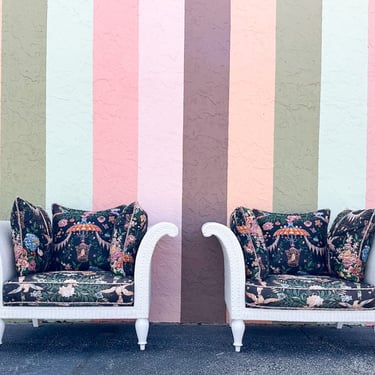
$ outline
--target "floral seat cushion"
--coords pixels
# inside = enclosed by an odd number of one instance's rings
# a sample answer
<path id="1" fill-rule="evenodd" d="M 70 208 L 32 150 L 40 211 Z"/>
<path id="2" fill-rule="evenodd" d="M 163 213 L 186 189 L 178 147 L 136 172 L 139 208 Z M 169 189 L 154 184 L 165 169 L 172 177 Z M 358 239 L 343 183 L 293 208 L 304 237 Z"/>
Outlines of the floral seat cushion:
<path id="1" fill-rule="evenodd" d="M 111 305 L 122 306 L 131 306 L 134 302 L 134 281 L 133 277 L 122 277 L 114 275 L 111 271 L 94 270 L 96 271 L 87 270 L 89 271 L 60 271 L 48 272 L 19 276 L 5 283 L 3 289 L 3 299 L 4 305 L 51 306 L 93 306 L 100 305 L 107 306 Z"/>
<path id="2" fill-rule="evenodd" d="M 353 282 L 343 279 L 326 276 L 302 275 L 271 275 L 261 282 L 248 279 L 246 283 L 246 307 L 278 308 L 313 309 L 335 308 L 356 309 L 375 309 L 375 287 L 369 284 Z"/>

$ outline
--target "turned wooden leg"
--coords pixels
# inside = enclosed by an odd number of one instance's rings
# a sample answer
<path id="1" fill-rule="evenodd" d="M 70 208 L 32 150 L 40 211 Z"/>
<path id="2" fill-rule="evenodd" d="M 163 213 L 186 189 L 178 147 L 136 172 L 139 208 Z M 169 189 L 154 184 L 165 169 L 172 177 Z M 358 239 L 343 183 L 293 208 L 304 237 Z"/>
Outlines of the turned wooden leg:
<path id="1" fill-rule="evenodd" d="M 145 318 L 141 318 L 136 320 L 135 326 L 136 332 L 138 339 L 138 344 L 140 348 L 141 351 L 145 350 L 145 346 L 147 343 L 147 339 L 149 327 L 149 320 Z"/>
<path id="2" fill-rule="evenodd" d="M 245 329 L 245 325 L 243 320 L 237 319 L 235 319 L 231 321 L 231 327 L 234 341 L 233 345 L 235 346 L 235 350 L 236 352 L 240 352 L 242 345 L 242 341 Z"/>
<path id="3" fill-rule="evenodd" d="M 2 339 L 4 334 L 5 328 L 5 323 L 3 319 L 0 319 L 0 346 L 2 343 Z"/>

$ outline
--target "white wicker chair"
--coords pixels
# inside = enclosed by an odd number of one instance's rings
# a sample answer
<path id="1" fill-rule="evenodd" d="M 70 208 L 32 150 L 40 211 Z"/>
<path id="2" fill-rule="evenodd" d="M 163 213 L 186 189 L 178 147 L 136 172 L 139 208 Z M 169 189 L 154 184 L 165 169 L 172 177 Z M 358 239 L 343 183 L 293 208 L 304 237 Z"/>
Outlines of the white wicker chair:
<path id="1" fill-rule="evenodd" d="M 4 306 L 3 301 L 3 284 L 16 276 L 13 248 L 11 238 L 11 231 L 9 221 L 0 221 L 0 342 L 1 344 L 5 328 L 5 319 L 15 320 L 20 319 L 26 320 L 30 319 L 34 326 L 38 326 L 38 319 L 51 320 L 100 320 L 115 319 L 113 320 L 135 319 L 135 327 L 138 339 L 138 343 L 141 350 L 144 350 L 147 340 L 149 325 L 151 261 L 153 253 L 158 242 L 163 236 L 167 235 L 173 237 L 177 236 L 178 232 L 177 226 L 171 223 L 165 222 L 161 222 L 150 227 L 147 231 L 141 242 L 137 255 L 135 267 L 134 282 L 134 306 L 69 306 L 65 307 L 57 306 Z"/>
<path id="2" fill-rule="evenodd" d="M 242 250 L 239 242 L 233 232 L 226 226 L 222 224 L 214 222 L 207 222 L 202 227 L 202 232 L 205 237 L 215 236 L 219 241 L 223 252 L 224 260 L 225 286 L 225 301 L 229 316 L 234 342 L 235 349 L 238 353 L 241 349 L 243 336 L 245 331 L 245 321 L 305 322 L 337 323 L 337 327 L 341 328 L 344 323 L 356 323 L 375 322 L 375 309 L 352 310 L 346 309 L 277 309 L 257 307 L 251 308 L 245 306 L 245 264 Z M 365 282 L 375 285 L 375 241 L 373 241 L 372 248 L 366 268 L 366 273 Z"/>

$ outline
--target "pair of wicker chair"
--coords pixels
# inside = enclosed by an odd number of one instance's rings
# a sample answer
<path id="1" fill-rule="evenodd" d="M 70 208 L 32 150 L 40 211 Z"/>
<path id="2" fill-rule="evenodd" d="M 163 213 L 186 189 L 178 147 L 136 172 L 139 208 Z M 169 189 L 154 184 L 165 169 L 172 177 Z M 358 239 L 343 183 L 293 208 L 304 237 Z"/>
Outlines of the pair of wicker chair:
<path id="1" fill-rule="evenodd" d="M 0 343 L 4 334 L 5 320 L 30 319 L 36 327 L 39 319 L 50 320 L 90 320 L 125 319 L 134 320 L 139 345 L 141 350 L 145 349 L 149 327 L 151 261 L 154 250 L 159 240 L 164 236 L 176 237 L 178 233 L 177 225 L 167 222 L 161 222 L 149 228 L 139 244 L 133 278 L 114 277 L 97 270 L 83 271 L 64 271 L 59 273 L 59 278 L 52 277 L 49 271 L 26 276 L 19 276 L 16 272 L 10 222 L 0 220 Z M 257 243 L 249 250 L 249 243 L 241 243 L 238 236 L 228 226 L 214 222 L 207 222 L 202 227 L 202 232 L 205 237 L 213 236 L 217 238 L 223 251 L 225 280 L 225 301 L 228 312 L 236 352 L 240 352 L 246 322 L 263 320 L 281 322 L 312 322 L 337 323 L 339 328 L 345 323 L 354 323 L 375 322 L 375 251 L 373 242 L 367 263 L 363 282 L 355 283 L 338 282 L 334 276 L 328 276 L 288 275 L 281 275 L 276 284 L 265 277 L 249 277 L 253 265 L 260 273 L 260 266 L 264 266 L 256 256 L 248 263 L 247 252 L 256 255 Z M 78 288 L 89 289 L 95 294 L 96 304 L 84 298 L 70 302 L 69 297 L 73 295 L 73 290 Z M 325 293 L 340 299 L 339 305 L 326 306 L 322 303 Z M 44 300 L 40 298 L 40 294 L 48 290 L 59 295 L 59 301 L 53 301 L 53 296 Z M 348 291 L 354 291 L 356 296 L 364 294 L 363 301 L 354 300 L 348 303 Z M 307 306 L 299 306 L 292 301 L 304 292 Z M 238 228 L 247 236 L 252 233 L 242 225 Z M 292 303 L 285 302 L 290 296 Z M 267 275 L 275 279 L 275 275 Z"/>

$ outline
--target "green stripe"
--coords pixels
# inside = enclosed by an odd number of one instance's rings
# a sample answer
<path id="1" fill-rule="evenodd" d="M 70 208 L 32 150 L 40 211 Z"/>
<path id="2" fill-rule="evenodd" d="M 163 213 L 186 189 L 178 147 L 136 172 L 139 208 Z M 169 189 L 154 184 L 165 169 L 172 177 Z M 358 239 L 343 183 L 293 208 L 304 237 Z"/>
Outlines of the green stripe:
<path id="1" fill-rule="evenodd" d="M 45 115 L 46 101 L 46 84 L 45 80 L 46 70 L 46 35 L 47 13 L 47 0 L 3 0 L 2 38 L 2 93 L 0 173 L 0 219 L 8 219 L 12 203 L 16 196 L 20 196 L 36 204 L 44 205 L 46 178 L 45 167 L 46 139 L 45 135 L 46 121 Z"/>
<path id="2" fill-rule="evenodd" d="M 321 36 L 322 6 L 321 1 L 301 0 L 278 0 L 277 5 L 275 105 L 274 160 L 274 180 L 273 207 L 274 211 L 286 211 L 307 210 L 316 208 L 318 197 L 318 159 L 319 137 L 320 90 Z"/>

